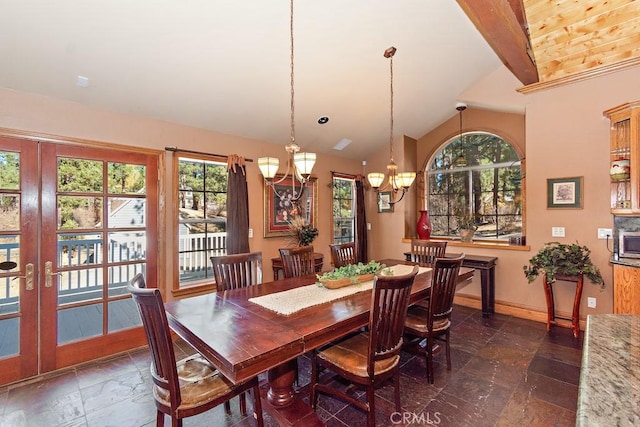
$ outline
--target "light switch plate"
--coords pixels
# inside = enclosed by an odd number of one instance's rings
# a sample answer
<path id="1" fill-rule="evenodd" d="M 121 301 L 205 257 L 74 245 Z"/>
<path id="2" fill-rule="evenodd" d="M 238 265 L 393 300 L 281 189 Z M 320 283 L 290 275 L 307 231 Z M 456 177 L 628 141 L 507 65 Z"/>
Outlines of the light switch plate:
<path id="1" fill-rule="evenodd" d="M 552 237 L 565 237 L 565 227 L 552 227 Z"/>
<path id="2" fill-rule="evenodd" d="M 587 304 L 588 308 L 596 308 L 596 298 L 594 297 L 588 297 L 587 300 Z"/>

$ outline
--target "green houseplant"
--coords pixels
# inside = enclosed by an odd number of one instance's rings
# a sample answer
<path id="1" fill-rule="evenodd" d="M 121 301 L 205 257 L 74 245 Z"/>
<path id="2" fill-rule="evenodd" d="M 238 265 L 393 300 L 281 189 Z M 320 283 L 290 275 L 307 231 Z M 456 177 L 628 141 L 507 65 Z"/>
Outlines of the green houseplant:
<path id="1" fill-rule="evenodd" d="M 298 246 L 305 246 L 310 245 L 313 241 L 318 235 L 318 231 L 317 228 L 307 222 L 304 218 L 300 216 L 296 216 L 289 222 L 289 227 L 294 238 Z"/>
<path id="2" fill-rule="evenodd" d="M 600 270 L 592 262 L 590 258 L 591 251 L 586 246 L 582 246 L 577 243 L 567 244 L 562 244 L 558 242 L 548 242 L 544 246 L 535 256 L 530 259 L 528 265 L 523 266 L 524 273 L 529 283 L 533 282 L 539 274 L 544 274 L 548 283 L 552 283 L 556 281 L 556 275 L 567 276 L 577 276 L 581 274 L 595 284 L 600 284 L 604 289 L 604 282 Z"/>

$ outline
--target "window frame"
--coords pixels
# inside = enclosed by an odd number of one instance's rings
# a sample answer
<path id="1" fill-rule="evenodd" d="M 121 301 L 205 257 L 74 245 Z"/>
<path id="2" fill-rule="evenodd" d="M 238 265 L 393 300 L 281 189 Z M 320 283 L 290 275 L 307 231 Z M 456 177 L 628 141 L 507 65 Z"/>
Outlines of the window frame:
<path id="1" fill-rule="evenodd" d="M 501 244 L 509 242 L 509 235 L 500 235 L 501 230 L 500 223 L 509 217 L 519 217 L 521 223 L 520 230 L 512 233 L 524 236 L 526 228 L 525 217 L 526 207 L 525 186 L 525 160 L 520 154 L 517 146 L 501 136 L 495 133 L 483 131 L 468 131 L 461 135 L 450 138 L 439 146 L 427 163 L 425 169 L 425 188 L 424 195 L 427 208 L 429 210 L 432 224 L 434 224 L 434 219 L 446 217 L 446 227 L 449 234 L 435 234 L 439 232 L 434 226 L 435 231 L 432 236 L 439 239 L 459 240 L 459 236 L 455 230 L 457 225 L 456 214 L 451 207 L 457 205 L 452 200 L 453 193 L 449 191 L 440 194 L 446 194 L 446 215 L 437 214 L 432 204 L 431 181 L 432 176 L 442 174 L 457 174 L 464 173 L 468 176 L 462 178 L 466 181 L 464 199 L 473 215 L 477 215 L 484 218 L 491 217 L 495 226 L 495 236 L 479 236 L 477 233 L 473 240 L 481 240 L 485 242 L 493 242 Z M 515 197 L 519 196 L 520 200 L 513 203 L 519 205 L 519 214 L 508 213 L 500 214 L 493 205 L 493 213 L 478 214 L 473 212 L 473 198 L 478 197 L 482 200 L 482 195 L 487 192 L 480 183 L 480 196 L 474 196 L 474 173 L 489 170 L 503 170 L 516 166 L 521 168 L 515 178 L 520 181 L 514 188 L 500 189 L 500 181 L 494 181 L 491 191 L 494 204 L 501 197 L 506 196 L 509 192 L 513 192 Z M 510 160 L 497 163 L 493 163 L 464 166 L 446 167 L 445 154 L 445 149 L 450 146 L 450 164 L 454 163 L 453 159 L 456 154 L 467 153 L 468 158 L 469 149 L 474 145 L 473 135 L 497 138 L 511 149 L 517 160 Z M 440 162 L 440 168 L 435 167 L 434 162 Z M 471 195 L 467 192 L 471 190 Z"/>
<path id="2" fill-rule="evenodd" d="M 212 163 L 225 169 L 226 176 L 227 156 L 209 155 L 178 150 L 173 152 L 172 163 L 172 193 L 174 196 L 174 204 L 172 233 L 174 242 L 173 249 L 173 255 L 175 268 L 173 270 L 172 290 L 174 295 L 204 291 L 215 290 L 215 281 L 209 259 L 209 254 L 205 255 L 205 275 L 202 279 L 187 281 L 181 281 L 180 268 L 180 225 L 195 221 L 188 219 L 184 221 L 180 221 L 180 203 L 181 199 L 179 195 L 180 190 L 180 166 L 182 159 Z M 196 222 L 212 224 L 214 219 L 208 220 L 204 218 Z M 224 194 L 227 194 L 228 188 L 228 180 L 227 178 Z M 216 255 L 221 255 L 226 254 L 226 247 L 223 253 L 216 253 Z M 201 252 L 211 252 L 206 247 Z M 206 186 L 203 185 L 203 192 L 207 193 Z"/>
<path id="3" fill-rule="evenodd" d="M 332 202 L 331 206 L 332 210 L 332 243 L 337 244 L 342 243 L 355 242 L 356 236 L 356 185 L 356 177 L 351 175 L 334 173 L 332 175 Z M 351 198 L 336 197 L 336 180 L 350 182 L 351 192 Z M 351 217 L 336 216 L 336 201 L 343 201 L 346 200 L 351 200 Z M 347 222 L 350 218 L 351 232 L 346 239 L 336 235 L 337 222 Z"/>

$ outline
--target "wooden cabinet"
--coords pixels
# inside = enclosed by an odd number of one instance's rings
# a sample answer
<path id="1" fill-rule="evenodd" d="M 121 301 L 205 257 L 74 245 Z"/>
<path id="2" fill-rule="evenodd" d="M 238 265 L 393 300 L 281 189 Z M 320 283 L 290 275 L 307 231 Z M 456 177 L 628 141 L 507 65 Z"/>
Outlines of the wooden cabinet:
<path id="1" fill-rule="evenodd" d="M 635 267 L 613 264 L 614 279 L 614 314 L 633 314 L 640 315 L 640 267 Z"/>
<path id="2" fill-rule="evenodd" d="M 637 215 L 640 211 L 640 127 L 640 101 L 634 101 L 607 110 L 603 113 L 611 122 L 610 135 L 610 178 L 611 212 L 615 215 Z"/>

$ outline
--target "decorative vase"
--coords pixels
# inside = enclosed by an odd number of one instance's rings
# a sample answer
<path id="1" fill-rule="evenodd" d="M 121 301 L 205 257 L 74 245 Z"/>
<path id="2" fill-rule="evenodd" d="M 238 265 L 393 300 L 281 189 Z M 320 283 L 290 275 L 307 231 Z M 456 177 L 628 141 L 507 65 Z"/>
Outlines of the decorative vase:
<path id="1" fill-rule="evenodd" d="M 430 238 L 432 229 L 429 217 L 427 210 L 420 210 L 421 214 L 419 219 L 417 223 L 417 233 L 420 240 L 426 240 Z"/>
<path id="2" fill-rule="evenodd" d="M 460 228 L 459 233 L 461 240 L 461 242 L 472 242 L 475 231 L 474 229 L 461 229 Z"/>

